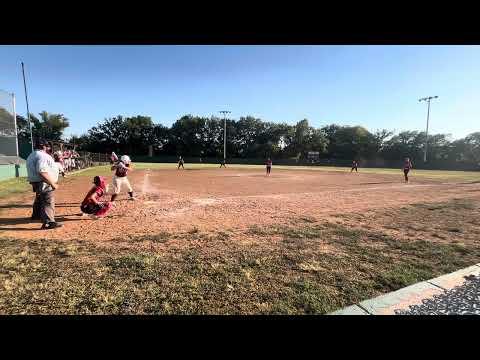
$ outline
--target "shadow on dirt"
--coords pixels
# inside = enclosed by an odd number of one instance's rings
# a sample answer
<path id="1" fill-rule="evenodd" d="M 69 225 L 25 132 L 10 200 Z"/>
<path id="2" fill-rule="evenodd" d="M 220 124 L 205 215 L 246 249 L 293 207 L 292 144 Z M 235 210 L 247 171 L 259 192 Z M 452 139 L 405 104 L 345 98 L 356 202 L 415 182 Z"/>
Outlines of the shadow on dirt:
<path id="1" fill-rule="evenodd" d="M 399 182 L 367 182 L 365 183 L 360 183 L 356 185 L 373 185 L 390 184 L 395 184 Z"/>
<path id="2" fill-rule="evenodd" d="M 22 208 L 30 208 L 33 206 L 30 204 L 3 204 L 5 205 L 0 205 L 0 209 L 5 209 Z"/>

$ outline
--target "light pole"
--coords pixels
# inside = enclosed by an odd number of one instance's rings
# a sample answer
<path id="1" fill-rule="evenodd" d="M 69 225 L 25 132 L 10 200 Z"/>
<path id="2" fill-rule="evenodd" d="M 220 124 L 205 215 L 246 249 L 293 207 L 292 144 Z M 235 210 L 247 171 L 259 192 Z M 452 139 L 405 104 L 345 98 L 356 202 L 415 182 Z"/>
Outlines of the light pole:
<path id="1" fill-rule="evenodd" d="M 428 141 L 428 135 L 429 121 L 430 103 L 432 99 L 438 98 L 438 96 L 429 96 L 431 97 L 427 97 L 419 99 L 419 102 L 424 101 L 428 102 L 427 118 L 426 131 L 426 135 L 424 151 L 424 160 L 425 164 L 427 161 L 427 157 Z"/>
<path id="2" fill-rule="evenodd" d="M 25 76 L 24 68 L 24 64 L 25 63 L 21 62 L 23 78 L 24 86 L 25 96 L 27 111 L 27 121 L 29 125 L 30 134 L 32 153 L 34 150 L 33 137 L 30 116 L 28 100 L 28 96 L 26 83 Z"/>
<path id="3" fill-rule="evenodd" d="M 218 111 L 224 115 L 224 161 L 226 164 L 226 114 L 230 114 L 232 112 L 230 111 L 222 110 L 224 111 Z"/>

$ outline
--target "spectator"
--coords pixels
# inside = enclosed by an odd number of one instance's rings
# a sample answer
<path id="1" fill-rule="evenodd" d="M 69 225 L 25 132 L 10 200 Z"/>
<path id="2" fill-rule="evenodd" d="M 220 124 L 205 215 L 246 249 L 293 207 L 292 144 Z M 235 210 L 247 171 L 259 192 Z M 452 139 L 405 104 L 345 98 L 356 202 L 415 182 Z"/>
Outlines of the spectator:
<path id="1" fill-rule="evenodd" d="M 55 153 L 53 157 L 58 169 L 60 175 L 61 173 L 62 177 L 64 177 L 66 176 L 65 173 L 61 160 L 61 158 L 58 153 Z"/>

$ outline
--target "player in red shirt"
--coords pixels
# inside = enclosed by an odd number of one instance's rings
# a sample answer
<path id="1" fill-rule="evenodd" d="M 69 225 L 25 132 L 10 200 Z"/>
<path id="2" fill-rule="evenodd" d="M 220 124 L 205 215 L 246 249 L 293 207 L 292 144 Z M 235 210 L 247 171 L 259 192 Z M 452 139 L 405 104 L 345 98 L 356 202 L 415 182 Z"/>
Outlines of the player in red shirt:
<path id="1" fill-rule="evenodd" d="M 112 208 L 112 203 L 107 201 L 108 202 L 101 201 L 101 198 L 106 194 L 107 190 L 106 179 L 101 176 L 94 176 L 94 185 L 87 194 L 81 205 L 81 209 L 82 213 L 92 215 L 98 218 L 105 216 L 108 211 Z"/>
<path id="2" fill-rule="evenodd" d="M 410 170 L 411 170 L 413 166 L 412 163 L 409 158 L 405 158 L 403 169 L 405 178 L 405 182 L 408 183 L 409 181 L 408 174 Z"/>
<path id="3" fill-rule="evenodd" d="M 271 172 L 272 162 L 272 161 L 269 157 L 266 162 L 266 176 L 269 176 Z"/>

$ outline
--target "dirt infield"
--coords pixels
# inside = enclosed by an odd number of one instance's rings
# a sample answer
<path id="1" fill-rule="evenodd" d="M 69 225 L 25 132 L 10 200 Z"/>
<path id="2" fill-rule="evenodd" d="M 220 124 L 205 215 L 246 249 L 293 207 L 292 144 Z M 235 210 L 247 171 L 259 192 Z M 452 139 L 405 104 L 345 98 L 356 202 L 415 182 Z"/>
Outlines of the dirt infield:
<path id="1" fill-rule="evenodd" d="M 81 240 L 103 243 L 115 246 L 116 240 L 142 235 L 157 234 L 163 231 L 177 233 L 214 232 L 228 229 L 232 231 L 248 229 L 252 227 L 266 228 L 272 225 L 287 225 L 302 221 L 313 222 L 328 219 L 342 222 L 342 214 L 358 213 L 364 214 L 371 210 L 382 208 L 392 209 L 410 204 L 442 202 L 457 198 L 471 198 L 480 199 L 480 183 L 445 183 L 440 180 L 412 177 L 410 184 L 404 184 L 401 172 L 397 176 L 362 173 L 290 170 L 274 170 L 271 176 L 267 178 L 262 169 L 226 169 L 159 170 L 137 170 L 130 176 L 138 201 L 127 201 L 127 194 L 123 194 L 112 212 L 105 219 L 95 220 L 80 215 L 79 205 L 91 185 L 91 176 L 76 176 L 62 183 L 56 197 L 57 219 L 65 224 L 63 228 L 50 231 L 39 231 L 40 224 L 30 222 L 33 193 L 24 194 L 0 201 L 0 233 L 6 237 L 30 239 Z"/>
<path id="2" fill-rule="evenodd" d="M 46 231 L 30 220 L 33 193 L 25 191 L 27 184 L 21 180 L 4 184 L 0 196 L 0 314 L 324 314 L 394 290 L 480 262 L 480 173 L 413 171 L 411 184 L 403 184 L 403 172 L 384 169 L 367 169 L 363 172 L 350 174 L 349 169 L 275 168 L 268 179 L 260 167 L 233 167 L 221 169 L 204 166 L 177 171 L 174 164 L 138 164 L 130 179 L 139 200 L 130 202 L 124 192 L 108 217 L 98 220 L 80 216 L 79 204 L 90 187 L 94 175 L 112 175 L 107 167 L 94 168 L 62 180 L 57 195 L 57 220 L 64 222 L 64 228 Z"/>

